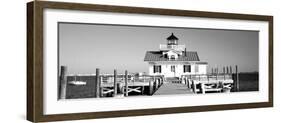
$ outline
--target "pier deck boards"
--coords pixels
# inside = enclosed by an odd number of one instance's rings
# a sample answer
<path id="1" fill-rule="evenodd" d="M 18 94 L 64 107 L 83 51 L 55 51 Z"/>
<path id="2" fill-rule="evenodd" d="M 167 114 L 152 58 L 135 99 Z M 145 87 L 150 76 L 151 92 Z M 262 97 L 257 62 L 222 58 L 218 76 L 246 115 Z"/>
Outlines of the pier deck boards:
<path id="1" fill-rule="evenodd" d="M 178 83 L 174 83 L 168 82 L 169 83 L 165 83 L 152 95 L 161 95 L 176 94 L 193 94 L 193 93 L 192 89 L 188 88 L 186 85 Z"/>

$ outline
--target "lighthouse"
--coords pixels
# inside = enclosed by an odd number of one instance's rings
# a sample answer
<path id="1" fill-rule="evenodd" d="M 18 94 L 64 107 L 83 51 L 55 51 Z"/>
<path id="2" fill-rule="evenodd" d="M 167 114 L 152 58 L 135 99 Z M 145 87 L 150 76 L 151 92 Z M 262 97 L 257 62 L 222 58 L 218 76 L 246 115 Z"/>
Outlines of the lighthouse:
<path id="1" fill-rule="evenodd" d="M 207 73 L 207 68 L 208 64 L 209 63 L 200 61 L 199 57 L 196 51 L 187 51 L 186 46 L 184 45 L 180 45 L 179 42 L 180 41 L 178 37 L 173 33 L 171 33 L 171 35 L 166 38 L 166 44 L 160 44 L 159 50 L 155 51 L 147 51 L 145 55 L 144 61 L 148 63 L 148 74 L 151 75 L 163 75 L 164 77 L 168 77 L 179 78 L 183 75 L 205 74 Z"/>

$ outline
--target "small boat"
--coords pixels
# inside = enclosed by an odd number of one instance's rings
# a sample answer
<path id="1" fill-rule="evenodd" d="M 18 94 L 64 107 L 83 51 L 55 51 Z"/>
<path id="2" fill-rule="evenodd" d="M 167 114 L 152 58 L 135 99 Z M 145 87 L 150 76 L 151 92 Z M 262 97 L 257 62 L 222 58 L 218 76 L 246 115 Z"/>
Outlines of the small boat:
<path id="1" fill-rule="evenodd" d="M 82 81 L 70 81 L 69 84 L 72 85 L 86 85 L 86 82 Z"/>
<path id="2" fill-rule="evenodd" d="M 73 81 L 67 82 L 71 85 L 86 85 L 86 82 L 84 81 L 78 81 L 77 82 L 76 77 L 75 75 L 75 80 Z"/>

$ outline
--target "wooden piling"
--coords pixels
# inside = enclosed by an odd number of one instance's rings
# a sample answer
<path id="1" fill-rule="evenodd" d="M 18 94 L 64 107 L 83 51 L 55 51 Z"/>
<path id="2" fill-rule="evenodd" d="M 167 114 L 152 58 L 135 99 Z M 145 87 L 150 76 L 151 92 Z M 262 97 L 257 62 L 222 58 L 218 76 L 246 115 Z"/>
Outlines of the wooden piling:
<path id="1" fill-rule="evenodd" d="M 156 90 L 157 90 L 159 86 L 159 82 L 158 79 L 155 79 L 155 84 Z"/>
<path id="2" fill-rule="evenodd" d="M 218 80 L 218 68 L 216 68 L 216 80 Z"/>
<path id="3" fill-rule="evenodd" d="M 100 71 L 98 67 L 96 70 L 96 79 L 95 77 L 96 83 L 95 82 L 96 90 L 96 97 L 99 98 L 100 96 L 100 84 L 101 86 L 100 81 Z"/>
<path id="4" fill-rule="evenodd" d="M 224 81 L 225 79 L 225 67 L 223 67 L 223 71 Z"/>
<path id="5" fill-rule="evenodd" d="M 192 79 L 192 88 L 194 93 L 196 94 L 197 93 L 196 89 L 196 85 L 194 81 Z"/>
<path id="6" fill-rule="evenodd" d="M 236 68 L 235 74 L 236 72 L 236 91 L 239 91 L 239 77 L 238 66 L 236 64 L 235 68 Z"/>
<path id="7" fill-rule="evenodd" d="M 200 83 L 201 90 L 202 94 L 205 94 L 205 84 L 204 83 Z"/>
<path id="8" fill-rule="evenodd" d="M 152 95 L 153 93 L 153 89 L 154 83 L 153 85 L 154 82 L 153 81 L 149 81 L 149 95 Z"/>
<path id="9" fill-rule="evenodd" d="M 67 71 L 67 67 L 65 66 L 61 66 L 60 81 L 59 97 L 59 99 L 66 99 L 66 95 L 67 83 L 67 76 L 66 75 Z"/>
<path id="10" fill-rule="evenodd" d="M 230 74 L 232 74 L 232 66 L 230 66 Z"/>
<path id="11" fill-rule="evenodd" d="M 144 93 L 144 89 L 146 89 L 144 87 L 146 86 L 142 86 L 141 89 L 141 95 L 145 94 Z"/>
<path id="12" fill-rule="evenodd" d="M 103 76 L 100 76 L 99 87 L 99 93 L 100 97 L 103 97 L 103 88 L 101 86 L 103 82 Z"/>
<path id="13" fill-rule="evenodd" d="M 186 79 L 187 83 L 187 87 L 190 88 L 191 88 L 190 85 L 190 80 L 192 79 Z"/>
<path id="14" fill-rule="evenodd" d="M 125 96 L 128 96 L 128 71 L 126 69 L 125 74 Z"/>
<path id="15" fill-rule="evenodd" d="M 185 83 L 188 88 L 188 79 L 189 78 L 185 77 Z"/>
<path id="16" fill-rule="evenodd" d="M 226 66 L 226 73 L 229 74 L 229 68 L 230 67 Z"/>
<path id="17" fill-rule="evenodd" d="M 113 96 L 116 96 L 117 94 L 117 70 L 115 68 L 114 73 L 114 88 L 113 86 L 114 90 Z"/>
<path id="18" fill-rule="evenodd" d="M 214 72 L 215 72 L 216 75 L 217 71 L 217 69 L 216 67 Z"/>

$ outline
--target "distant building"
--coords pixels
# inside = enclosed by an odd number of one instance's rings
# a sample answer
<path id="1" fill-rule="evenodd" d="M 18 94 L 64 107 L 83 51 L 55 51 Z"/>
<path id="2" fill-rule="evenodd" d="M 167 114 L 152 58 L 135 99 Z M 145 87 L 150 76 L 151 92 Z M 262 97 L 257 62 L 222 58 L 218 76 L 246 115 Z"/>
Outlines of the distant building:
<path id="1" fill-rule="evenodd" d="M 149 66 L 149 75 L 163 75 L 166 77 L 181 77 L 181 75 L 200 74 L 206 74 L 207 72 L 207 67 L 208 63 L 200 61 L 200 60 L 196 51 L 186 51 L 186 49 L 185 45 L 178 45 L 178 38 L 172 33 L 167 39 L 167 44 L 160 44 L 160 50 L 158 51 L 147 51 L 144 60 L 146 62 L 148 62 Z"/>

